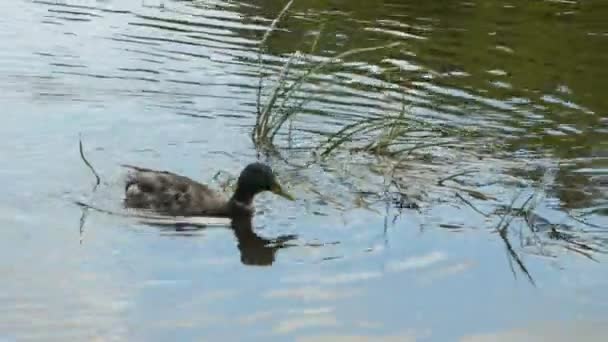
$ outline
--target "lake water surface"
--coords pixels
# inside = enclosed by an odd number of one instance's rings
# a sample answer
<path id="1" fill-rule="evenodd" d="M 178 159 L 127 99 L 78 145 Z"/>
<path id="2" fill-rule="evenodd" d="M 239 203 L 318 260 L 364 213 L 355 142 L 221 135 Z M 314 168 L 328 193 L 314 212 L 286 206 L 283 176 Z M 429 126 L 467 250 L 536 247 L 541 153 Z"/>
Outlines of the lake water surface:
<path id="1" fill-rule="evenodd" d="M 2 108 L 0 151 L 0 341 L 56 340 L 61 341 L 219 341 L 604 341 L 608 333 L 608 75 L 608 4 L 604 1 L 296 1 L 268 39 L 262 58 L 264 69 L 276 78 L 289 54 L 299 51 L 315 61 L 349 50 L 400 42 L 400 47 L 352 55 L 312 78 L 305 88 L 307 103 L 277 137 L 277 153 L 259 154 L 250 138 L 255 122 L 259 43 L 285 2 L 261 0 L 225 1 L 113 0 L 0 1 L 0 104 Z M 219 171 L 236 176 L 247 163 L 259 159 L 271 164 L 298 199 L 292 203 L 266 193 L 256 198 L 257 213 L 250 229 L 235 231 L 221 227 L 179 229 L 145 224 L 133 218 L 82 210 L 74 200 L 120 212 L 123 189 L 124 163 L 169 170 L 221 187 L 214 175 Z M 374 138 L 363 133 L 322 161 L 312 153 L 329 135 L 356 121 L 399 112 L 405 102 L 408 114 L 424 122 L 464 133 L 451 145 L 417 150 L 388 177 L 390 158 L 352 150 Z M 527 220 L 515 216 L 504 239 L 495 231 L 508 207 L 519 208 L 530 195 L 536 195 Z M 101 176 L 101 185 L 93 191 L 95 179 L 80 158 L 77 144 L 81 133 L 86 155 Z M 418 205 L 402 209 L 401 192 Z M 411 141 L 421 145 L 432 137 L 412 134 Z M 438 180 L 462 172 L 469 172 L 440 184 Z"/>

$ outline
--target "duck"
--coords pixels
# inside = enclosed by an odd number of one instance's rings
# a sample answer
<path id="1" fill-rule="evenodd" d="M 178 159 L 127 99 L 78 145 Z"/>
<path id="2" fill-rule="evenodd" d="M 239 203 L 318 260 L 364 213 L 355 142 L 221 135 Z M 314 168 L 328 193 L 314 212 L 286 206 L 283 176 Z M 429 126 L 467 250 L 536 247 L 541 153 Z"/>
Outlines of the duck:
<path id="1" fill-rule="evenodd" d="M 174 216 L 201 216 L 233 218 L 238 217 L 251 217 L 254 212 L 253 202 L 256 195 L 268 191 L 291 201 L 296 199 L 282 187 L 273 171 L 268 165 L 258 162 L 254 162 L 247 165 L 241 172 L 238 178 L 236 189 L 229 198 L 205 185 L 185 176 L 168 171 L 156 170 L 125 164 L 121 165 L 130 170 L 125 183 L 125 193 L 124 204 L 127 208 L 152 210 L 160 214 Z"/>

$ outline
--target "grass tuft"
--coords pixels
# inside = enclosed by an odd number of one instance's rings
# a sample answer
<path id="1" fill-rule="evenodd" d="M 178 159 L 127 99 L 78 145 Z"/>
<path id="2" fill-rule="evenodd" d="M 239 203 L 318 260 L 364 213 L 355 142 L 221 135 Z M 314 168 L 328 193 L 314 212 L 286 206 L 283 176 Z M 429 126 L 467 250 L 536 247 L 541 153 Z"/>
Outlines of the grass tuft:
<path id="1" fill-rule="evenodd" d="M 282 10 L 266 32 L 261 41 L 258 58 L 259 68 L 259 79 L 256 103 L 257 112 L 255 125 L 252 134 L 252 140 L 257 147 L 273 147 L 276 135 L 290 119 L 304 107 L 309 100 L 310 96 L 304 96 L 301 100 L 296 100 L 296 95 L 309 81 L 313 77 L 329 66 L 342 62 L 346 58 L 358 54 L 384 49 L 395 48 L 402 43 L 393 43 L 385 45 L 353 49 L 338 54 L 323 61 L 315 63 L 308 61 L 308 67 L 298 71 L 299 75 L 290 80 L 290 74 L 294 60 L 299 60 L 304 56 L 298 51 L 290 53 L 277 78 L 276 83 L 264 101 L 262 94 L 265 75 L 263 71 L 262 55 L 266 43 L 274 29 L 282 17 L 284 17 L 294 0 L 291 0 Z M 312 45 L 312 52 L 318 46 L 321 34 L 317 34 Z"/>

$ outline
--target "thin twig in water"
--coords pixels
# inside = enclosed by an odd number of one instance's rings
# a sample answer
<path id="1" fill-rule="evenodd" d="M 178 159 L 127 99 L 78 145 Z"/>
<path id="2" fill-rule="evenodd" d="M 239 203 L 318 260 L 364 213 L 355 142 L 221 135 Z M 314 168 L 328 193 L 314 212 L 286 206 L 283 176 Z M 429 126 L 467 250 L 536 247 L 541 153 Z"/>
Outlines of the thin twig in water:
<path id="1" fill-rule="evenodd" d="M 597 263 L 599 263 L 599 261 L 593 257 L 590 253 L 582 251 L 580 249 L 570 246 L 567 245 L 563 247 L 571 251 L 579 254 Z"/>
<path id="2" fill-rule="evenodd" d="M 578 218 L 575 216 L 569 211 L 567 213 L 570 218 L 577 222 L 593 228 L 604 229 L 608 229 L 608 227 L 605 227 L 589 223 L 583 220 Z"/>
<path id="3" fill-rule="evenodd" d="M 543 242 L 539 235 L 538 236 L 537 230 L 535 227 L 535 221 L 539 219 L 541 217 L 534 213 L 535 217 L 533 221 L 531 217 L 530 216 L 530 211 L 526 212 L 524 216 L 524 220 L 531 233 L 535 243 L 539 246 L 540 251 L 541 255 L 545 255 L 546 254 L 544 249 Z"/>
<path id="4" fill-rule="evenodd" d="M 499 232 L 499 234 L 505 244 L 508 253 L 511 257 L 514 261 L 515 260 L 521 271 L 525 274 L 532 285 L 536 287 L 535 281 L 529 272 L 527 268 L 516 252 L 514 250 L 507 236 L 506 231 L 507 230 L 503 230 Z"/>
<path id="5" fill-rule="evenodd" d="M 456 191 L 456 196 L 475 211 L 480 214 L 486 217 L 489 217 L 490 215 L 482 211 L 474 206 L 471 202 L 466 199 L 461 195 L 457 192 Z"/>
<path id="6" fill-rule="evenodd" d="M 511 223 L 514 219 L 515 217 L 519 217 L 526 209 L 527 204 L 531 201 L 534 196 L 534 194 L 533 194 L 528 197 L 528 198 L 522 205 L 519 209 L 516 214 L 512 215 L 511 216 L 507 222 L 505 223 L 503 227 L 499 229 L 501 231 L 506 230 Z M 512 210 L 512 205 L 511 208 Z"/>
<path id="7" fill-rule="evenodd" d="M 454 140 L 450 140 L 450 141 L 439 142 L 435 143 L 422 144 L 418 144 L 413 147 L 395 151 L 394 154 L 399 154 L 403 152 L 407 152 L 405 156 L 409 156 L 414 150 L 430 147 L 434 147 L 452 144 L 458 142 Z"/>
<path id="8" fill-rule="evenodd" d="M 445 185 L 445 187 L 463 192 L 465 192 L 471 196 L 477 199 L 486 201 L 489 200 L 496 200 L 496 198 L 492 196 L 485 194 L 475 190 L 462 187 L 454 186 L 449 186 Z"/>
<path id="9" fill-rule="evenodd" d="M 510 269 L 512 273 L 514 278 L 517 279 L 517 274 L 515 270 L 513 265 L 512 258 L 509 254 L 506 254 L 509 266 Z"/>
<path id="10" fill-rule="evenodd" d="M 467 175 L 478 171 L 476 170 L 466 170 L 461 172 L 442 178 L 436 183 L 440 186 L 442 186 L 444 182 L 458 177 L 463 175 Z"/>
<path id="11" fill-rule="evenodd" d="M 79 134 L 79 150 L 81 158 L 83 161 L 91 171 L 96 178 L 96 182 L 92 190 L 92 194 L 96 191 L 101 181 L 100 177 L 90 162 L 85 158 L 82 140 L 82 136 L 83 135 Z M 84 227 L 86 220 L 88 212 L 88 208 L 82 207 L 82 214 L 80 219 L 79 230 L 79 241 L 81 245 L 83 243 L 84 235 Z"/>
<path id="12" fill-rule="evenodd" d="M 512 209 L 514 205 L 518 198 L 519 198 L 520 194 L 517 195 L 517 196 L 513 198 L 509 206 L 509 211 L 505 212 L 504 215 L 502 215 L 501 219 L 495 229 L 496 229 L 496 231 L 500 232 L 502 224 L 506 219 L 508 215 L 508 214 Z"/>
<path id="13" fill-rule="evenodd" d="M 79 150 L 81 158 L 83 161 L 88 167 L 92 172 L 96 179 L 96 183 L 93 189 L 94 192 L 95 190 L 100 183 L 100 178 L 98 174 L 94 168 L 91 164 L 86 158 L 83 151 L 82 137 L 80 133 L 79 136 Z"/>

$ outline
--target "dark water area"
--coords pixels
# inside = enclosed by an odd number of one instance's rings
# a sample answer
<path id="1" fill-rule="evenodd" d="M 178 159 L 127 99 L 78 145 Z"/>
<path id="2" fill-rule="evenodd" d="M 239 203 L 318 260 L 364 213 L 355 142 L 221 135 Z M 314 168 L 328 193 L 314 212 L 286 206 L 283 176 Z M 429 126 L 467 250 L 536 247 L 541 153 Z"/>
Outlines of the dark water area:
<path id="1" fill-rule="evenodd" d="M 0 103 L 3 112 L 0 128 L 0 275 L 0 341 L 58 340 L 143 341 L 195 340 L 332 341 L 603 341 L 608 333 L 608 272 L 608 70 L 608 4 L 604 1 L 296 1 L 267 40 L 261 58 L 268 91 L 290 56 L 297 51 L 306 57 L 293 65 L 294 72 L 346 51 L 400 42 L 399 47 L 352 54 L 311 77 L 297 96 L 308 101 L 277 136 L 275 153 L 259 154 L 250 137 L 256 121 L 260 42 L 285 3 L 274 1 L 67 0 L 35 1 L 0 1 Z M 269 163 L 298 199 L 292 203 L 267 193 L 257 197 L 255 220 L 236 223 L 237 228 L 160 225 L 90 210 L 84 215 L 76 200 L 119 213 L 124 191 L 124 163 L 173 171 L 219 187 L 256 158 Z M 419 149 L 401 161 L 356 150 L 375 138 L 361 133 L 323 160 L 316 159 L 317 147 L 348 124 L 398 113 L 405 107 L 409 118 L 459 134 L 445 136 L 424 127 L 407 134 L 407 148 L 446 138 L 450 143 Z M 80 133 L 89 159 L 101 177 L 101 185 L 93 191 L 94 179 L 77 151 Z M 496 229 L 507 221 L 511 223 L 502 235 Z"/>

